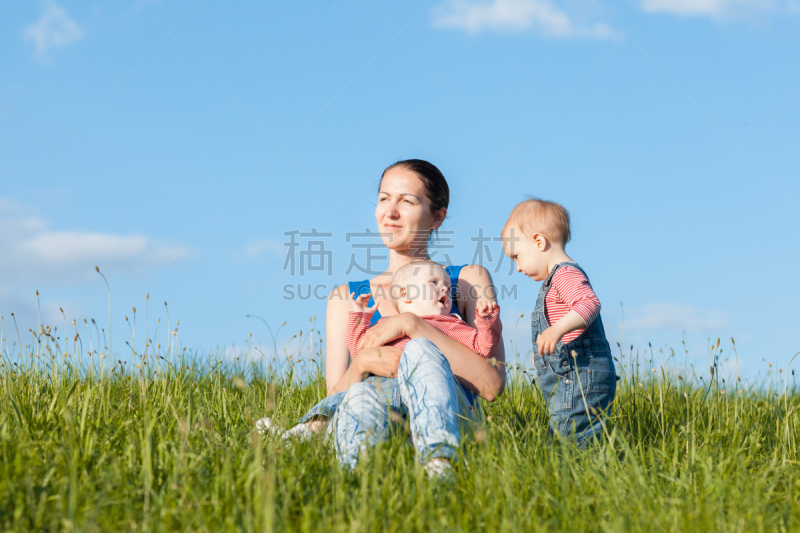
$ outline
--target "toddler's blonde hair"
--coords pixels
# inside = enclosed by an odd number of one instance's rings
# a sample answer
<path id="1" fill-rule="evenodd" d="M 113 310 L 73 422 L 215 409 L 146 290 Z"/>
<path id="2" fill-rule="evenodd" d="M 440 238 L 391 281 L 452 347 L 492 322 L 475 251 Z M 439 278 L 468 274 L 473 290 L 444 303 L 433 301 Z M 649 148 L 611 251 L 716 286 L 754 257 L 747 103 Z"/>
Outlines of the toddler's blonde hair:
<path id="1" fill-rule="evenodd" d="M 570 217 L 568 210 L 558 203 L 548 201 L 532 196 L 527 196 L 526 200 L 515 206 L 503 228 L 503 234 L 512 225 L 518 228 L 527 238 L 536 233 L 542 233 L 551 240 L 565 246 L 571 238 Z"/>

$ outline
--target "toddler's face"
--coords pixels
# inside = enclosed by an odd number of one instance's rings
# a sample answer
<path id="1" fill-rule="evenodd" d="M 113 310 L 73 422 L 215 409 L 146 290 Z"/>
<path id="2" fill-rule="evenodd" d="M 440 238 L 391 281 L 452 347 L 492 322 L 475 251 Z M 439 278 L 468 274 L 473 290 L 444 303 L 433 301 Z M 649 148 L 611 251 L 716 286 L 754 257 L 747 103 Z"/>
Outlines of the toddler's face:
<path id="1" fill-rule="evenodd" d="M 413 267 L 407 282 L 401 289 L 399 308 L 400 312 L 410 312 L 419 316 L 432 315 L 449 315 L 452 305 L 450 278 L 441 266 L 428 264 Z"/>
<path id="2" fill-rule="evenodd" d="M 517 266 L 517 270 L 537 281 L 542 281 L 546 279 L 549 274 L 548 267 L 548 263 L 546 255 L 537 242 L 527 237 L 517 228 L 511 224 L 502 235 L 502 243 L 504 252 L 510 259 L 514 260 Z"/>

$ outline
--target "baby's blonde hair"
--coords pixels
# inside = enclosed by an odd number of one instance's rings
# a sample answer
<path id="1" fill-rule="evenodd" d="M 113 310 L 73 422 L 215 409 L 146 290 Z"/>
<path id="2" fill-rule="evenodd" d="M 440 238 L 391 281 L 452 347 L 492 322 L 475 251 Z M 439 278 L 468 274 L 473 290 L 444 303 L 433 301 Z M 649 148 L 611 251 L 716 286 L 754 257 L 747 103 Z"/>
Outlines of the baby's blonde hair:
<path id="1" fill-rule="evenodd" d="M 431 269 L 438 267 L 444 269 L 441 265 L 431 260 L 415 260 L 401 267 L 394 273 L 391 284 L 390 293 L 391 301 L 396 311 L 400 312 L 399 303 L 401 297 L 399 292 L 399 288 L 406 285 L 410 279 L 418 273 L 420 268 L 429 265 Z M 447 274 L 446 269 L 444 274 Z"/>
<path id="2" fill-rule="evenodd" d="M 528 195 L 526 200 L 515 206 L 503 228 L 503 234 L 512 225 L 519 229 L 527 238 L 536 233 L 542 233 L 551 240 L 565 246 L 571 238 L 570 217 L 568 210 L 558 203 L 544 200 Z"/>

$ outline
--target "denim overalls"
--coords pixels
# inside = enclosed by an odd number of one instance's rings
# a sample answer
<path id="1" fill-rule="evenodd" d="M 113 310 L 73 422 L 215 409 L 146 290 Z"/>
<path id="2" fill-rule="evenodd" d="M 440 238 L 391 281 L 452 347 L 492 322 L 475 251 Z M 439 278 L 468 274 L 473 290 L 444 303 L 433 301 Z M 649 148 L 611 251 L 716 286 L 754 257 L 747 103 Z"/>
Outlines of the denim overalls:
<path id="1" fill-rule="evenodd" d="M 580 336 L 567 344 L 559 341 L 553 355 L 540 356 L 536 342 L 539 334 L 549 327 L 545 313 L 545 298 L 551 287 L 552 278 L 558 269 L 564 266 L 571 266 L 586 274 L 576 263 L 564 262 L 556 265 L 541 287 L 535 309 L 531 315 L 534 362 L 540 386 L 549 412 L 552 431 L 563 436 L 570 436 L 574 433 L 578 445 L 583 448 L 594 436 L 601 437 L 603 430 L 600 414 L 608 414 L 615 395 L 617 376 L 600 315 L 591 322 Z"/>

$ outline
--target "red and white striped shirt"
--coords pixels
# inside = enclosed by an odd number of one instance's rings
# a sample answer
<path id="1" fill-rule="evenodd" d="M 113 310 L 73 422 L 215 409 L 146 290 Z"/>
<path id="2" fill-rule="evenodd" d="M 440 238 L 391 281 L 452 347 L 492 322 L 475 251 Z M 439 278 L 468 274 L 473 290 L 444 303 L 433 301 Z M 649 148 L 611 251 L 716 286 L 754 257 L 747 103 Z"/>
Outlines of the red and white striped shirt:
<path id="1" fill-rule="evenodd" d="M 499 306 L 493 311 L 484 317 L 476 316 L 476 328 L 471 327 L 457 315 L 433 315 L 419 316 L 424 320 L 453 339 L 463 344 L 477 353 L 487 357 L 496 343 L 501 341 L 502 326 L 499 317 Z M 348 312 L 348 324 L 347 345 L 353 359 L 357 356 L 357 347 L 370 325 L 373 313 L 366 313 Z M 403 349 L 410 339 L 409 337 L 402 337 L 390 342 L 386 345 L 397 347 Z M 379 322 L 391 317 L 382 317 Z"/>
<path id="2" fill-rule="evenodd" d="M 551 287 L 545 298 L 545 314 L 548 325 L 552 325 L 562 318 L 571 310 L 576 311 L 583 319 L 587 326 L 599 315 L 601 305 L 588 280 L 584 274 L 575 267 L 565 266 L 558 269 L 551 279 Z M 581 328 L 565 335 L 561 340 L 565 344 L 572 341 L 582 334 L 585 328 Z"/>

